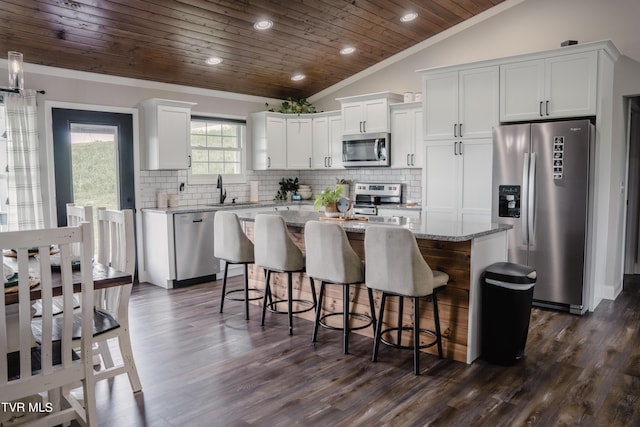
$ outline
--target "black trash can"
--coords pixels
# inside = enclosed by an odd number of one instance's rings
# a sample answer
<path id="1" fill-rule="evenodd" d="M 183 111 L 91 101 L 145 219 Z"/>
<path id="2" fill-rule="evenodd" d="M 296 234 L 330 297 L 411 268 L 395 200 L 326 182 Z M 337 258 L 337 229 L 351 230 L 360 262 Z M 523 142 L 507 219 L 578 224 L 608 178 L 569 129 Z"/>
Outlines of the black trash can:
<path id="1" fill-rule="evenodd" d="M 523 357 L 527 338 L 534 288 L 536 281 L 536 271 L 528 266 L 514 263 L 501 262 L 490 265 L 485 271 L 482 291 L 481 342 L 482 356 L 487 362 L 506 366 L 513 365 L 518 360 Z"/>

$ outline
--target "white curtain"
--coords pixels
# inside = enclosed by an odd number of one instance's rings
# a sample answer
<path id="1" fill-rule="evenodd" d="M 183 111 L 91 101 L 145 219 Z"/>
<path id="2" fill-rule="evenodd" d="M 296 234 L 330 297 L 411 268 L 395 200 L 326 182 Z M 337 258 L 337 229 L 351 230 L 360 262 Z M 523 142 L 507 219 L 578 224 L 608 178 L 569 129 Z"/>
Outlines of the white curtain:
<path id="1" fill-rule="evenodd" d="M 8 192 L 9 196 L 8 223 L 9 230 L 20 230 L 40 228 L 44 228 L 44 221 L 40 182 L 39 145 L 37 119 L 36 92 L 32 90 L 26 90 L 21 94 L 4 94 L 4 101 L 6 114 L 8 170 Z"/>

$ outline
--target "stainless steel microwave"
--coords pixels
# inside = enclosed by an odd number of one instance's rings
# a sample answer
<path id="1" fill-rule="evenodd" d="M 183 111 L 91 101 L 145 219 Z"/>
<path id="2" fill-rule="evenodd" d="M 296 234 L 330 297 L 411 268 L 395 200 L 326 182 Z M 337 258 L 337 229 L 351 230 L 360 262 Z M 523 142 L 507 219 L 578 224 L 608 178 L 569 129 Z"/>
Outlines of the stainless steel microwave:
<path id="1" fill-rule="evenodd" d="M 348 167 L 390 166 L 390 133 L 371 133 L 369 134 L 344 135 L 342 139 L 342 150 L 343 166 Z"/>

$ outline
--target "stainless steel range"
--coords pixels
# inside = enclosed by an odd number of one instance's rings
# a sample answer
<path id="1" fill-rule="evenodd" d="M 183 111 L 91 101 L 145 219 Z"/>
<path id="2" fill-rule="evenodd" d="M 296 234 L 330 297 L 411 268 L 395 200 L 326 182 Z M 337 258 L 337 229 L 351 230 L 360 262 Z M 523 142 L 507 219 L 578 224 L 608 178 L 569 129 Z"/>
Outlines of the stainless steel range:
<path id="1" fill-rule="evenodd" d="M 398 204 L 402 203 L 402 184 L 398 183 L 355 183 L 355 195 L 354 214 L 365 215 L 377 215 L 377 206 L 387 204 Z"/>

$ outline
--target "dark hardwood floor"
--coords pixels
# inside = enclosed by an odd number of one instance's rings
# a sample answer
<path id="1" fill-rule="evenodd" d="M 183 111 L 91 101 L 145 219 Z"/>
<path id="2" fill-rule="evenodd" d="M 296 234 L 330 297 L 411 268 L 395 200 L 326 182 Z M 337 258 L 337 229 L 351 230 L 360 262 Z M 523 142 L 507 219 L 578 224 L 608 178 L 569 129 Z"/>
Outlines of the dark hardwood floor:
<path id="1" fill-rule="evenodd" d="M 615 302 L 603 301 L 595 312 L 579 316 L 533 308 L 526 357 L 513 367 L 492 366 L 481 359 L 468 365 L 422 354 L 422 376 L 412 375 L 412 352 L 381 347 L 378 363 L 371 363 L 372 340 L 352 334 L 349 355 L 342 355 L 341 332 L 320 329 L 317 344 L 311 344 L 312 322 L 295 319 L 294 336 L 287 335 L 286 316 L 268 313 L 264 329 L 260 324 L 260 309 L 252 305 L 251 320 L 245 322 L 242 303 L 225 301 L 225 314 L 218 313 L 221 281 L 167 291 L 148 284 L 135 285 L 130 307 L 133 348 L 144 390 L 137 395 L 132 394 L 126 375 L 96 385 L 100 426 L 374 426 L 549 426 L 553 425 L 640 426 L 640 275 L 627 278 L 624 291 Z"/>

